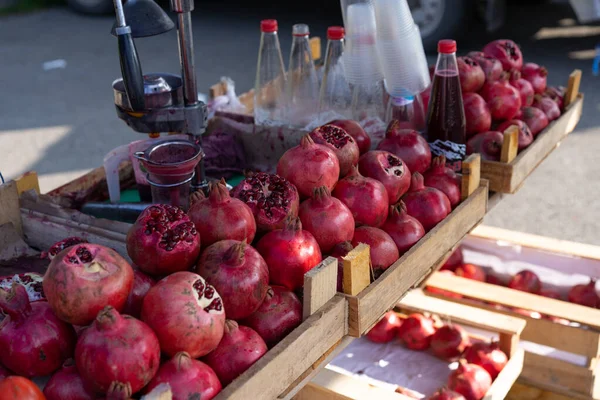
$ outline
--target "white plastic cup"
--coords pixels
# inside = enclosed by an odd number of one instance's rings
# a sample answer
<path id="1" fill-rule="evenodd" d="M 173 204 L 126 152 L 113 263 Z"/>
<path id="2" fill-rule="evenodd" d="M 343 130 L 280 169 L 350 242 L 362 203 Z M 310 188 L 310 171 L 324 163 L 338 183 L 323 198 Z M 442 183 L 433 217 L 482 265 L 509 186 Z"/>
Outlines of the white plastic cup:
<path id="1" fill-rule="evenodd" d="M 411 31 L 415 24 L 410 9 L 406 0 L 373 0 L 375 14 L 378 39 L 391 40 Z"/>

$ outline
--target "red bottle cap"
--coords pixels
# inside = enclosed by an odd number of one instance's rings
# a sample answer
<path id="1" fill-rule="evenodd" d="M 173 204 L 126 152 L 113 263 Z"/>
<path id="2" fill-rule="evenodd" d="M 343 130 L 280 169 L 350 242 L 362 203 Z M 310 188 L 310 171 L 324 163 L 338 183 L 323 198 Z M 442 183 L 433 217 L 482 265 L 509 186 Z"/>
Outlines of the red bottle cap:
<path id="1" fill-rule="evenodd" d="M 343 27 L 339 26 L 332 26 L 328 28 L 327 33 L 327 38 L 330 40 L 339 40 L 344 39 L 345 35 L 345 31 Z"/>
<path id="2" fill-rule="evenodd" d="M 277 20 L 271 19 L 267 19 L 269 20 L 262 20 L 261 23 L 261 32 L 266 33 L 272 33 L 278 31 L 278 24 Z"/>
<path id="3" fill-rule="evenodd" d="M 438 43 L 438 51 L 439 53 L 448 54 L 455 53 L 457 49 L 457 45 L 455 40 L 446 39 L 444 40 L 440 40 Z"/>

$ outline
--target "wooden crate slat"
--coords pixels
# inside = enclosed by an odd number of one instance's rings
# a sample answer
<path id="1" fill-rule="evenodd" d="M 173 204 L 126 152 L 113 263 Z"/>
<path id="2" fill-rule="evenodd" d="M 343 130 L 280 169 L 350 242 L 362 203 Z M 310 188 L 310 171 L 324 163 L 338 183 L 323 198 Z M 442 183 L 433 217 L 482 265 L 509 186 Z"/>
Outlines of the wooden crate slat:
<path id="1" fill-rule="evenodd" d="M 21 216 L 19 208 L 19 197 L 17 185 L 13 180 L 0 185 L 0 225 L 3 225 L 7 223 L 12 223 L 16 231 L 21 235 L 23 234 L 23 230 Z"/>

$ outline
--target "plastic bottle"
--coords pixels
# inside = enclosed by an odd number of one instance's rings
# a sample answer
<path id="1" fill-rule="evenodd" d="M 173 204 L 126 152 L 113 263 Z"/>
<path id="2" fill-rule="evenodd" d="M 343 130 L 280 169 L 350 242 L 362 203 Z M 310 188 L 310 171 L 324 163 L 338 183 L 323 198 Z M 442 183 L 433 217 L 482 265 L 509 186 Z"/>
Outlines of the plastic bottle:
<path id="1" fill-rule="evenodd" d="M 432 84 L 427 120 L 427 137 L 433 155 L 446 155 L 447 165 L 457 171 L 461 170 L 461 165 L 466 153 L 466 122 L 463 105 L 461 89 L 456 57 L 456 42 L 452 40 L 441 40 L 438 44 L 438 58 Z"/>
<path id="2" fill-rule="evenodd" d="M 418 94 L 417 96 L 399 97 L 394 97 L 390 96 L 386 113 L 385 122 L 388 123 L 392 120 L 400 121 L 403 128 L 416 130 L 422 133 L 425 129 L 425 117 L 426 117 L 421 98 Z"/>
<path id="3" fill-rule="evenodd" d="M 261 23 L 261 38 L 258 59 L 254 98 L 254 111 L 255 123 L 258 125 L 274 125 L 285 123 L 286 105 L 285 93 L 286 83 L 286 78 L 284 65 L 277 32 L 278 30 L 278 25 L 276 20 L 263 20 Z"/>
<path id="4" fill-rule="evenodd" d="M 327 34 L 328 40 L 325 59 L 323 80 L 322 81 L 320 91 L 319 110 L 321 115 L 327 113 L 338 114 L 338 118 L 334 116 L 330 119 L 341 118 L 349 118 L 351 115 L 351 102 L 352 98 L 349 84 L 345 77 L 342 59 L 344 47 L 344 28 L 339 26 L 333 26 L 328 28 Z"/>

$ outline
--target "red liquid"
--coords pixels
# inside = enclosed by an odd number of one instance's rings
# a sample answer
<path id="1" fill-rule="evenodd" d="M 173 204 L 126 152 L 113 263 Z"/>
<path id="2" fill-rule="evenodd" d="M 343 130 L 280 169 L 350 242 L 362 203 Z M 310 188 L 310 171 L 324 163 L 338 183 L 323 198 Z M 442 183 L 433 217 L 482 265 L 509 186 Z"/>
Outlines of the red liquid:
<path id="1" fill-rule="evenodd" d="M 432 152 L 435 156 L 446 155 L 447 165 L 455 170 L 459 171 L 466 154 L 466 121 L 464 111 L 459 77 L 457 72 L 446 70 L 437 71 L 433 79 L 427 121 L 427 136 Z"/>

